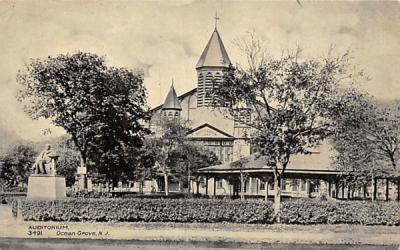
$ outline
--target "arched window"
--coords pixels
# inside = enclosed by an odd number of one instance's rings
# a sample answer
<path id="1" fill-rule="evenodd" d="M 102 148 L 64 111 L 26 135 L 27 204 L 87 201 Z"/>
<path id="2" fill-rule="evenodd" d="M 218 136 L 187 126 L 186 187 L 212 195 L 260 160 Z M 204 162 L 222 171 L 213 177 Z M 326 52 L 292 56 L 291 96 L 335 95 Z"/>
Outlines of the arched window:
<path id="1" fill-rule="evenodd" d="M 202 106 L 203 105 L 204 97 L 204 78 L 202 73 L 199 73 L 198 77 L 198 81 L 197 98 L 197 104 L 198 106 Z"/>
<path id="2" fill-rule="evenodd" d="M 207 104 L 211 101 L 211 92 L 213 89 L 213 76 L 211 72 L 208 72 L 205 79 L 205 99 L 204 103 Z"/>

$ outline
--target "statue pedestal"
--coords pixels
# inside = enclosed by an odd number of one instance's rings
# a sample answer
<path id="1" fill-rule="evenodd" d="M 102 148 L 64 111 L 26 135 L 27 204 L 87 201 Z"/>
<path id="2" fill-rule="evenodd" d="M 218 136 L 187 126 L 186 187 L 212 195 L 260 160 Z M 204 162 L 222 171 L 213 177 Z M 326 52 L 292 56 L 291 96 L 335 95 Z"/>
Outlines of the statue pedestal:
<path id="1" fill-rule="evenodd" d="M 29 177 L 28 186 L 27 199 L 34 200 L 53 200 L 62 199 L 66 198 L 66 186 L 65 177 L 60 176 L 42 175 L 36 175 L 34 174 Z"/>

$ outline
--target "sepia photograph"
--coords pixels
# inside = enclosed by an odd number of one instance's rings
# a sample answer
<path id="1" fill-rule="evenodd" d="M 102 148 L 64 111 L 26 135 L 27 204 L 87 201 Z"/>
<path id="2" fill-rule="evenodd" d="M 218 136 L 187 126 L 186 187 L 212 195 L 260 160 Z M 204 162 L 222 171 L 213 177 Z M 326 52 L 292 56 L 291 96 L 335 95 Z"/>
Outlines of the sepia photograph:
<path id="1" fill-rule="evenodd" d="M 0 0 L 0 231 L 0 249 L 157 249 L 301 249 L 400 250 L 400 1 L 218 0 L 88 0 Z"/>

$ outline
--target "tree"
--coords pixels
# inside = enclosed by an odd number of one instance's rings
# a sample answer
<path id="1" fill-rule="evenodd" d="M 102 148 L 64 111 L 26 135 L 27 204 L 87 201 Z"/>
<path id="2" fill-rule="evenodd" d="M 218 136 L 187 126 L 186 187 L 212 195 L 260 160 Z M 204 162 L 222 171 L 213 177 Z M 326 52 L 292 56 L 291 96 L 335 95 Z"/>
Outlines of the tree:
<path id="1" fill-rule="evenodd" d="M 80 162 L 80 156 L 79 152 L 74 145 L 72 140 L 69 136 L 65 135 L 57 138 L 54 140 L 52 142 L 53 147 L 59 156 L 57 163 L 57 174 L 61 175 L 65 177 L 67 186 L 71 186 L 75 183 L 75 179 L 76 169 Z"/>
<path id="2" fill-rule="evenodd" d="M 143 182 L 146 180 L 152 179 L 157 177 L 157 172 L 155 168 L 157 150 L 159 149 L 157 142 L 150 138 L 148 138 L 144 141 L 144 145 L 140 150 L 139 157 L 138 157 L 134 175 L 135 175 L 135 180 L 140 183 L 140 193 L 143 193 Z"/>
<path id="3" fill-rule="evenodd" d="M 186 122 L 181 121 L 174 119 L 168 119 L 160 122 L 160 131 L 151 137 L 146 138 L 145 142 L 140 154 L 136 169 L 136 177 L 139 182 L 156 177 L 161 174 L 164 179 L 164 184 L 165 194 L 169 196 L 168 189 L 168 181 L 173 180 L 178 181 L 181 187 L 186 182 L 190 188 L 190 181 L 194 179 L 193 173 L 198 169 L 212 165 L 221 164 L 217 156 L 212 152 L 199 146 L 194 145 L 186 136 L 189 131 L 189 128 Z"/>
<path id="4" fill-rule="evenodd" d="M 214 165 L 221 164 L 221 163 L 215 153 L 204 148 L 199 146 L 194 145 L 191 141 L 187 140 L 185 143 L 179 146 L 172 152 L 171 156 L 170 165 L 173 166 L 172 171 L 172 177 L 180 183 L 187 183 L 188 187 L 188 193 L 190 193 L 190 182 L 195 179 L 193 175 L 198 169 Z"/>
<path id="5" fill-rule="evenodd" d="M 50 119 L 54 125 L 64 128 L 71 137 L 80 155 L 80 165 L 85 168 L 88 162 L 93 162 L 100 172 L 104 172 L 108 178 L 115 180 L 127 172 L 131 172 L 129 158 L 124 156 L 132 153 L 133 149 L 141 146 L 142 137 L 146 133 L 146 129 L 141 125 L 140 121 L 146 118 L 146 92 L 143 82 L 143 74 L 130 71 L 124 68 L 118 68 L 106 66 L 104 58 L 90 53 L 79 52 L 77 53 L 32 60 L 18 73 L 17 80 L 21 87 L 17 96 L 18 100 L 25 103 L 25 112 L 33 119 L 45 118 Z"/>
<path id="6" fill-rule="evenodd" d="M 169 178 L 174 167 L 176 167 L 176 150 L 184 144 L 186 140 L 186 135 L 189 130 L 189 128 L 186 123 L 180 121 L 175 119 L 167 119 L 160 122 L 160 133 L 146 139 L 144 146 L 146 149 L 152 152 L 154 159 L 154 171 L 164 177 L 164 183 L 165 195 L 168 196 L 169 195 L 168 184 Z"/>
<path id="7" fill-rule="evenodd" d="M 250 141 L 267 165 L 273 169 L 274 177 L 274 209 L 276 220 L 280 221 L 279 215 L 281 203 L 281 196 L 280 183 L 292 155 L 301 154 L 311 154 L 314 147 L 319 145 L 322 141 L 331 135 L 334 130 L 334 122 L 330 117 L 330 111 L 338 101 L 338 96 L 339 83 L 352 78 L 353 70 L 349 70 L 350 57 L 348 53 L 338 57 L 328 56 L 326 58 L 299 60 L 299 51 L 286 55 L 279 59 L 268 58 L 259 42 L 253 40 L 243 45 L 249 64 L 244 70 L 240 65 L 232 66 L 224 73 L 224 78 L 221 84 L 211 93 L 214 98 L 214 105 L 218 105 L 229 112 L 231 117 L 236 117 L 239 110 L 248 109 L 253 111 L 253 121 L 247 124 L 251 129 Z"/>
<path id="8" fill-rule="evenodd" d="M 351 89 L 345 93 L 343 100 L 346 104 L 346 110 L 336 110 L 335 116 L 337 123 L 337 131 L 332 140 L 334 147 L 338 153 L 335 158 L 336 167 L 340 170 L 346 172 L 346 181 L 353 186 L 366 188 L 364 187 L 371 181 L 373 190 L 372 199 L 375 199 L 376 192 L 375 188 L 376 186 L 375 181 L 377 177 L 382 178 L 399 178 L 397 163 L 399 161 L 400 141 L 400 123 L 393 110 L 383 107 L 371 97 L 353 89 Z"/>
<path id="9" fill-rule="evenodd" d="M 32 145 L 28 144 L 18 144 L 9 148 L 5 154 L 1 156 L 0 161 L 0 178 L 2 181 L 3 189 L 13 188 L 18 186 L 22 184 L 23 185 L 27 183 L 31 168 L 34 163 L 37 152 Z"/>

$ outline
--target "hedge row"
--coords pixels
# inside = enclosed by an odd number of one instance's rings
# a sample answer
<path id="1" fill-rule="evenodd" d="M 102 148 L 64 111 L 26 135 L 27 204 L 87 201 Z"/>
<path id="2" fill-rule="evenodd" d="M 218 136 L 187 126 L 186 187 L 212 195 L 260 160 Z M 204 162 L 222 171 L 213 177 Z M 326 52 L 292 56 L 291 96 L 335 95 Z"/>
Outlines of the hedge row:
<path id="1" fill-rule="evenodd" d="M 269 224 L 274 223 L 273 212 L 273 207 L 271 202 L 228 200 L 193 199 L 69 199 L 62 201 L 32 201 L 26 200 L 21 202 L 22 215 L 25 220 L 46 221 L 46 220 L 63 221 L 119 221 L 132 222 L 136 221 L 153 222 L 182 222 L 186 223 L 197 222 L 213 223 L 218 222 L 246 223 Z M 324 201 L 308 200 L 289 200 L 282 203 L 281 222 L 285 224 L 353 224 L 376 225 L 400 225 L 400 204 L 396 202 L 333 201 Z"/>
<path id="2" fill-rule="evenodd" d="M 352 224 L 375 225 L 383 225 L 400 226 L 400 202 L 382 202 L 360 201 L 330 201 L 308 200 L 293 200 L 282 203 L 281 222 L 285 224 Z"/>
<path id="3" fill-rule="evenodd" d="M 21 202 L 21 206 L 22 215 L 25 220 L 44 221 L 48 220 L 61 221 L 116 221 L 133 222 L 137 221 L 152 222 L 204 222 L 211 223 L 220 222 L 253 223 L 264 224 L 273 222 L 272 214 L 272 205 L 269 203 L 253 201 L 197 199 L 68 199 L 63 201 L 34 201 L 26 200 Z"/>

